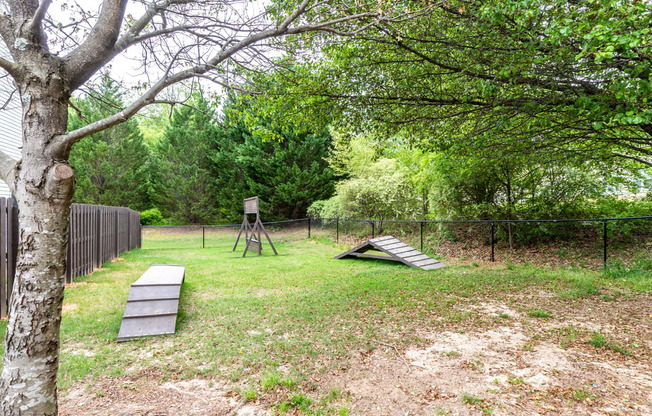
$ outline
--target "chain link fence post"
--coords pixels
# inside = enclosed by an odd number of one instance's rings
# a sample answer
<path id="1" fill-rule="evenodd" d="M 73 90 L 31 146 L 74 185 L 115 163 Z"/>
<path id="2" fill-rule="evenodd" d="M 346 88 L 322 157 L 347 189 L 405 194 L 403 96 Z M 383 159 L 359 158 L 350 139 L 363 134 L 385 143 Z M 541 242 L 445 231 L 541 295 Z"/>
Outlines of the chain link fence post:
<path id="1" fill-rule="evenodd" d="M 495 262 L 494 248 L 495 224 L 494 222 L 491 222 L 491 262 Z"/>
<path id="2" fill-rule="evenodd" d="M 423 241 L 424 225 L 424 221 L 420 222 L 420 251 L 423 252 Z"/>
<path id="3" fill-rule="evenodd" d="M 336 242 L 339 243 L 339 218 L 340 217 L 336 218 Z"/>
<path id="4" fill-rule="evenodd" d="M 604 220 L 603 223 L 603 265 L 606 270 L 607 267 L 607 249 L 608 231 L 607 220 Z"/>

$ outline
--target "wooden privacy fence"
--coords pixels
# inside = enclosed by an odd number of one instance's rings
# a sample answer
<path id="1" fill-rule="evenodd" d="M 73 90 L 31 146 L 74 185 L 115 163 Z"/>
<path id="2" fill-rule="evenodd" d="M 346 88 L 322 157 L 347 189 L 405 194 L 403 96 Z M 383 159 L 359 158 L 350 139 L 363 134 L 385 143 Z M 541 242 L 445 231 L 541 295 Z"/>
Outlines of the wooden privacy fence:
<path id="1" fill-rule="evenodd" d="M 70 218 L 70 229 L 66 276 L 66 283 L 71 283 L 75 277 L 82 276 L 90 273 L 104 263 L 118 257 L 122 253 L 141 247 L 141 236 L 140 213 L 127 208 L 102 206 L 82 204 L 72 204 Z"/>
<path id="2" fill-rule="evenodd" d="M 70 227 L 66 274 L 65 277 L 66 283 L 71 283 L 75 277 L 86 275 L 98 268 L 104 263 L 117 257 L 122 253 L 141 247 L 141 236 L 140 213 L 127 208 L 80 204 L 72 204 L 70 212 Z M 18 209 L 14 199 L 0 198 L 0 316 L 6 315 L 8 310 L 9 298 L 12 292 L 15 275 L 19 236 Z"/>

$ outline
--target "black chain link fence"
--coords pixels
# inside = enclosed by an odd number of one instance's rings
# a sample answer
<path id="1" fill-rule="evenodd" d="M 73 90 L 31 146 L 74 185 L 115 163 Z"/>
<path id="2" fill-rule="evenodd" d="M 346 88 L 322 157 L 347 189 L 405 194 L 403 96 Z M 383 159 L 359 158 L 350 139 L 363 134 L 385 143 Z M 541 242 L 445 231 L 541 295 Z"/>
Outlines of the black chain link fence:
<path id="1" fill-rule="evenodd" d="M 325 236 L 337 242 L 352 245 L 365 239 L 386 235 L 392 235 L 425 253 L 436 256 L 482 261 L 503 261 L 552 265 L 574 266 L 595 268 L 613 261 L 629 263 L 639 257 L 652 257 L 652 216 L 637 217 L 543 220 L 512 220 L 422 221 L 372 220 L 334 218 L 310 218 L 314 236 Z"/>
<path id="2" fill-rule="evenodd" d="M 373 220 L 334 218 L 307 218 L 263 223 L 274 243 L 298 241 L 309 237 L 351 246 L 370 238 L 392 235 L 425 253 L 442 258 L 456 258 L 462 261 L 496 261 L 558 266 L 571 266 L 597 268 L 612 262 L 632 263 L 635 259 L 652 257 L 652 216 L 637 217 L 545 220 L 501 220 L 423 221 Z M 232 238 L 234 243 L 241 225 L 237 224 L 222 225 L 152 226 L 144 227 L 146 239 L 148 231 L 191 234 L 193 243 L 207 248 L 219 239 Z"/>

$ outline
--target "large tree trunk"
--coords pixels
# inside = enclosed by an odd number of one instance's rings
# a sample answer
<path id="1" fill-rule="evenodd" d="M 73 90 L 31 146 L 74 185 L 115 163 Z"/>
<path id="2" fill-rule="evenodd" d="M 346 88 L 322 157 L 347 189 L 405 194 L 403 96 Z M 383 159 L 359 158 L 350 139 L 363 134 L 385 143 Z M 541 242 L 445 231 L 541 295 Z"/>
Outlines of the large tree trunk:
<path id="1" fill-rule="evenodd" d="M 57 74 L 47 74 L 40 79 L 32 77 L 19 87 L 23 103 L 23 135 L 22 163 L 16 171 L 15 194 L 18 202 L 20 227 L 16 279 L 10 305 L 0 392 L 2 399 L 2 415 L 57 415 L 56 382 L 58 367 L 59 333 L 63 295 L 70 206 L 73 193 L 73 170 L 67 163 L 68 154 L 58 154 L 50 146 L 53 136 L 66 132 L 67 114 L 67 97 L 63 83 Z"/>

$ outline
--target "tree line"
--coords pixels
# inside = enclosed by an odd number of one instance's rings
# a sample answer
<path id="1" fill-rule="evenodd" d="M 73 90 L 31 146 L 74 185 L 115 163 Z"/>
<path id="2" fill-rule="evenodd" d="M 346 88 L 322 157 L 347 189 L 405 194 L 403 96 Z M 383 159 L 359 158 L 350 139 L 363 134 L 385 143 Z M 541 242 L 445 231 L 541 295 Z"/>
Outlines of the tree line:
<path id="1" fill-rule="evenodd" d="M 188 105 L 178 106 L 170 112 L 151 113 L 149 121 L 135 119 L 86 138 L 73 148 L 71 162 L 76 172 L 75 202 L 125 206 L 141 211 L 144 224 L 181 224 L 234 223 L 242 217 L 242 199 L 256 194 L 260 197 L 262 214 L 268 220 L 300 218 L 309 215 L 324 217 L 390 219 L 480 219 L 567 218 L 648 215 L 652 212 L 649 177 L 632 162 L 594 161 L 590 163 L 574 158 L 560 159 L 543 152 L 530 153 L 512 152 L 488 155 L 479 149 L 420 145 L 404 134 L 373 131 L 360 133 L 352 129 L 323 127 L 318 132 L 292 124 L 281 128 L 275 116 L 253 110 L 251 97 L 232 94 L 220 105 L 207 99 L 199 92 L 192 95 Z M 120 89 L 108 78 L 104 78 L 94 94 L 76 99 L 76 107 L 87 119 L 71 111 L 70 128 L 107 116 L 106 112 L 123 105 Z"/>
<path id="2" fill-rule="evenodd" d="M 240 119 L 247 113 L 247 103 L 232 94 L 221 107 L 205 98 L 201 93 L 194 93 L 187 105 L 175 107 L 171 113 L 152 113 L 154 128 L 141 128 L 142 120 L 136 118 L 83 139 L 73 147 L 70 160 L 75 170 L 76 182 L 74 201 L 80 203 L 126 206 L 142 212 L 143 224 L 202 224 L 238 222 L 242 216 L 242 199 L 256 195 L 260 196 L 262 216 L 267 220 L 305 217 L 308 208 L 313 202 L 330 197 L 334 193 L 336 175 L 326 162 L 332 139 L 328 129 L 297 133 L 291 128 L 279 132 L 281 140 L 268 140 L 255 134 L 255 126 L 247 125 Z M 74 101 L 79 113 L 71 109 L 69 128 L 73 129 L 99 118 L 124 105 L 121 89 L 109 78 L 104 78 L 92 94 L 82 96 Z M 264 125 L 266 121 L 259 118 L 258 125 Z"/>

